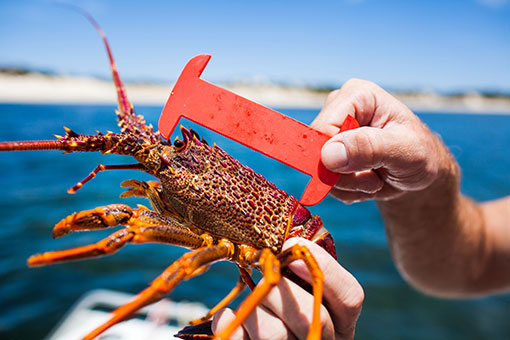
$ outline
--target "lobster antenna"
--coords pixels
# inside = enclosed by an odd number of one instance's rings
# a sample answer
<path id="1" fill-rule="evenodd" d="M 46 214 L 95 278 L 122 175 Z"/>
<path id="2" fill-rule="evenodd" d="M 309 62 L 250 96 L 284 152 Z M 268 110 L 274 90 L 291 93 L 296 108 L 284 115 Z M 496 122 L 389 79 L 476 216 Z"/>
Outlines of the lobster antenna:
<path id="1" fill-rule="evenodd" d="M 133 107 L 129 100 L 123 83 L 118 72 L 108 41 L 105 34 L 100 26 L 90 13 L 79 7 L 68 4 L 63 4 L 63 6 L 79 13 L 85 17 L 90 22 L 100 35 L 104 43 L 104 45 L 108 55 L 113 81 L 116 89 L 118 102 L 118 109 L 117 113 L 119 120 L 119 125 L 123 132 L 129 132 L 150 140 L 153 143 L 157 143 L 161 142 L 161 138 L 159 132 L 154 130 L 151 124 L 147 125 L 143 117 L 143 116 L 135 114 Z"/>
<path id="2" fill-rule="evenodd" d="M 9 151 L 27 151 L 50 150 L 66 150 L 66 146 L 59 140 L 42 140 L 38 141 L 32 141 L 10 142 L 0 142 L 0 152 Z"/>
<path id="3" fill-rule="evenodd" d="M 100 26 L 90 13 L 79 7 L 71 4 L 60 3 L 58 4 L 62 6 L 68 8 L 77 12 L 83 15 L 94 27 L 100 35 L 104 43 L 108 56 L 112 73 L 113 80 L 115 85 L 117 94 L 119 111 L 120 111 L 121 115 L 129 115 L 132 109 L 132 106 L 128 99 L 127 94 L 118 72 L 108 41 L 105 34 Z"/>
<path id="4" fill-rule="evenodd" d="M 138 151 L 146 149 L 148 145 L 144 139 L 126 134 L 121 134 L 110 132 L 106 134 L 99 133 L 96 135 L 86 135 L 78 134 L 69 128 L 65 128 L 67 132 L 65 136 L 54 135 L 58 140 L 15 141 L 0 142 L 0 152 L 13 151 L 27 151 L 50 150 L 61 150 L 67 153 L 82 152 L 100 152 L 107 154 L 133 155 Z"/>

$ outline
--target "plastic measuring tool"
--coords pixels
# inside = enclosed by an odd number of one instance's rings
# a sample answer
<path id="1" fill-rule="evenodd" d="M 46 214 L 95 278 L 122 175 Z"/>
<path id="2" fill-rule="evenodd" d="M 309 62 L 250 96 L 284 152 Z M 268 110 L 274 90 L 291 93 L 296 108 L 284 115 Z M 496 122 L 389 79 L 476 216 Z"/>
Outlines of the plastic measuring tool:
<path id="1" fill-rule="evenodd" d="M 330 137 L 302 123 L 275 111 L 200 79 L 200 76 L 211 57 L 210 55 L 198 55 L 188 62 L 177 81 L 162 112 L 159 122 L 159 130 L 163 137 L 168 139 L 182 116 L 188 119 L 279 161 L 295 169 L 311 176 L 310 180 L 300 200 L 302 205 L 314 205 L 321 201 L 327 194 L 338 179 L 340 175 L 327 170 L 323 165 L 320 158 L 321 148 Z M 340 132 L 359 127 L 356 120 L 348 115 L 342 126 Z"/>

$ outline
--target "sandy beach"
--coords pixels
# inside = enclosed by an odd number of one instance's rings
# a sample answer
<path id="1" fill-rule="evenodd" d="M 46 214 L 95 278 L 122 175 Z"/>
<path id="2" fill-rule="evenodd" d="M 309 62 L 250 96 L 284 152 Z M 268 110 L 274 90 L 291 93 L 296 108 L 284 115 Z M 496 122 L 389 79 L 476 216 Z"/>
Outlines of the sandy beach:
<path id="1" fill-rule="evenodd" d="M 4 73 L 0 73 L 0 103 L 25 103 L 110 104 L 116 102 L 116 95 L 112 82 L 84 76 L 60 76 L 31 73 L 21 75 Z M 414 110 L 418 112 L 448 112 L 506 114 L 510 114 L 510 97 L 486 97 L 476 93 L 470 93 L 459 96 L 445 96 L 434 93 L 392 93 L 398 98 Z M 325 100 L 327 92 L 301 87 L 283 86 L 269 83 L 257 84 L 217 84 L 235 93 L 261 104 L 274 108 L 308 108 L 317 109 L 321 108 Z M 159 84 L 127 83 L 126 86 L 129 97 L 134 105 L 164 105 L 174 84 L 163 85 Z"/>

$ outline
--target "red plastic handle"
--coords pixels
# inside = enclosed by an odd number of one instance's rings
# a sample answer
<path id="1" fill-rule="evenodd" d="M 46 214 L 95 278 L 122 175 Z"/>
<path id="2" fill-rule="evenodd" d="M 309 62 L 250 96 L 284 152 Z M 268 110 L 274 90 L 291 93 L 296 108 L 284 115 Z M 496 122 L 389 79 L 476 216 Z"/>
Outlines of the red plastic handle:
<path id="1" fill-rule="evenodd" d="M 188 62 L 175 85 L 163 110 L 159 122 L 159 130 L 164 138 L 168 138 L 176 126 L 180 118 L 184 117 L 294 168 L 311 176 L 310 180 L 300 200 L 302 205 L 313 205 L 321 201 L 327 194 L 339 178 L 339 174 L 331 172 L 322 165 L 320 158 L 320 152 L 323 145 L 330 137 L 278 112 L 268 108 L 200 79 L 201 75 L 211 56 L 207 55 L 200 55 L 193 58 Z M 342 127 L 342 131 L 360 126 L 353 117 L 348 116 Z"/>

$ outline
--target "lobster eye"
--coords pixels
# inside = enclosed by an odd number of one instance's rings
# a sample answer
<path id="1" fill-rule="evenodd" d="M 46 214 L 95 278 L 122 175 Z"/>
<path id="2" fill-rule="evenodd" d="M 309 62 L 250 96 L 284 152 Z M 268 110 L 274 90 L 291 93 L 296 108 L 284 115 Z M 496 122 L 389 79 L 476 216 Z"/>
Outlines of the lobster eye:
<path id="1" fill-rule="evenodd" d="M 185 145 L 184 141 L 177 139 L 174 141 L 174 145 L 177 149 L 179 151 L 183 149 Z"/>

